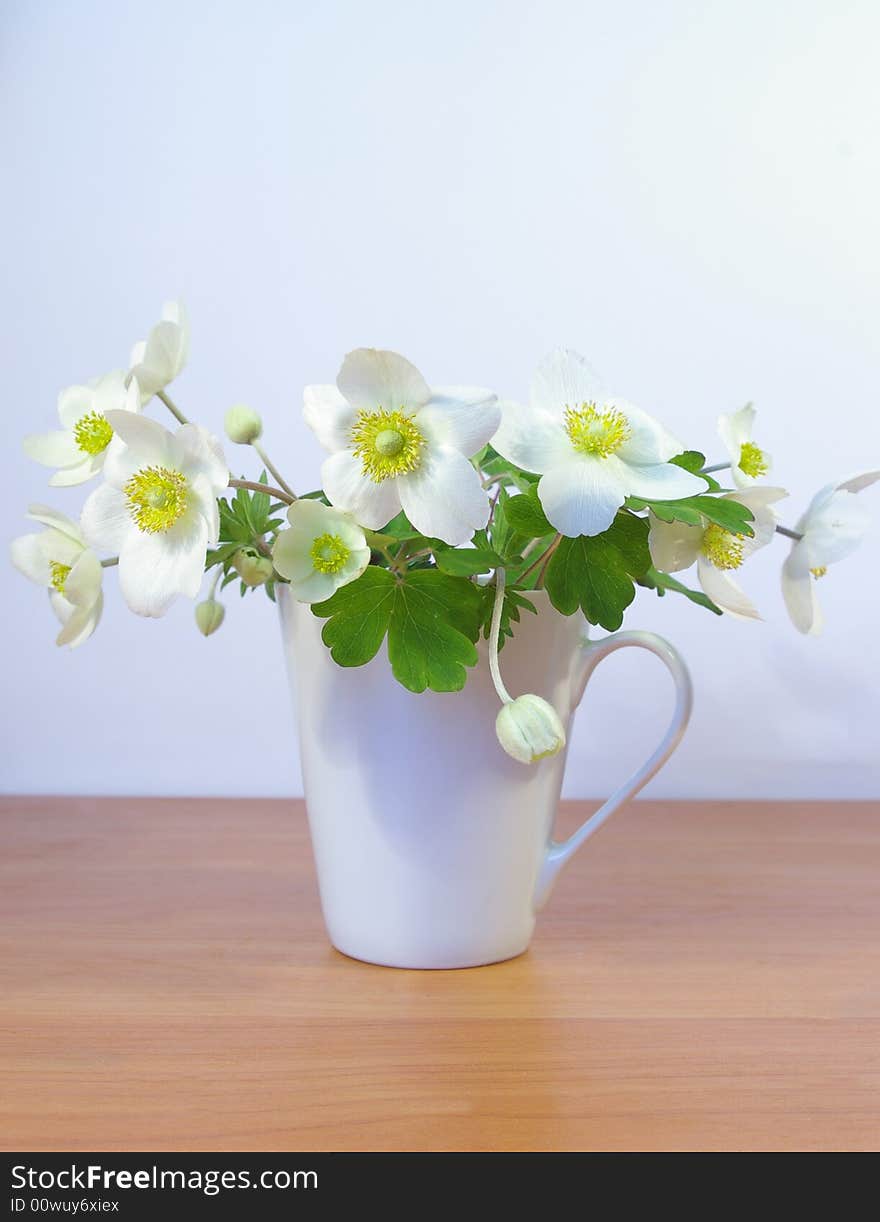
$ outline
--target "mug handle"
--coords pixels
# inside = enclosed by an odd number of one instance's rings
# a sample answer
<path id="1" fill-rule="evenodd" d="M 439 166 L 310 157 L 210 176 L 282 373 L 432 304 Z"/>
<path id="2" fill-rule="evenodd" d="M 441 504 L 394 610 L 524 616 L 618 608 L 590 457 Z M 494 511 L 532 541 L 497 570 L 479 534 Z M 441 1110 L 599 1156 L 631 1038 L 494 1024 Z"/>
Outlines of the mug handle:
<path id="1" fill-rule="evenodd" d="M 676 698 L 674 711 L 665 735 L 655 751 L 642 766 L 607 799 L 602 806 L 567 839 L 559 842 L 550 839 L 537 880 L 534 903 L 536 911 L 543 907 L 561 870 L 591 835 L 624 803 L 640 791 L 658 771 L 678 745 L 687 726 L 692 709 L 693 693 L 691 679 L 684 661 L 671 644 L 655 634 L 642 631 L 624 631 L 594 642 L 586 639 L 583 643 L 583 665 L 575 680 L 576 686 L 572 707 L 576 707 L 582 698 L 588 682 L 599 663 L 616 650 L 627 647 L 644 648 L 661 659 L 674 680 Z"/>

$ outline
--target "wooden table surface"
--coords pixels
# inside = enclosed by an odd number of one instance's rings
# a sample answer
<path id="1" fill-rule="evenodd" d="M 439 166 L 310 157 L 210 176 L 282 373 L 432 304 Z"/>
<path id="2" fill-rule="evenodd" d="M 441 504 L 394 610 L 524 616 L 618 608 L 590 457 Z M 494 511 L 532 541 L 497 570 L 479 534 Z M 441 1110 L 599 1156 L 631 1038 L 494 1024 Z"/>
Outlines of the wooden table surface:
<path id="1" fill-rule="evenodd" d="M 9 1150 L 475 1150 L 876 1149 L 880 1144 L 880 808 L 877 804 L 644 802 L 615 817 L 564 874 L 527 956 L 489 968 L 436 973 L 388 970 L 348 960 L 331 949 L 323 932 L 302 804 L 289 801 L 28 798 L 2 800 L 0 892 L 0 1147 Z M 562 823 L 582 818 L 589 804 L 570 804 Z"/>

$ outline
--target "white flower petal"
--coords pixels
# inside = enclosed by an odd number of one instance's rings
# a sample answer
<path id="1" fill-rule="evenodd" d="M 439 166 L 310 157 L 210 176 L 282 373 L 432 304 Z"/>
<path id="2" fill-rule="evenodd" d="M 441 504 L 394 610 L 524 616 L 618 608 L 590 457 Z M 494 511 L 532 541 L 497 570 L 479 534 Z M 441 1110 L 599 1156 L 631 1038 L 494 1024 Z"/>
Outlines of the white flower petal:
<path id="1" fill-rule="evenodd" d="M 651 512 L 650 517 L 649 548 L 653 565 L 656 569 L 669 573 L 684 570 L 694 564 L 698 557 L 704 533 L 703 528 L 676 521 L 668 523 L 661 521 Z"/>
<path id="2" fill-rule="evenodd" d="M 368 348 L 362 348 L 349 353 L 344 360 L 337 378 L 337 387 L 350 404 L 360 410 L 374 411 L 380 407 L 386 410 L 404 409 L 413 413 L 430 401 L 431 392 L 419 370 L 401 355 L 390 351 Z"/>
<path id="3" fill-rule="evenodd" d="M 73 487 L 89 481 L 101 470 L 104 460 L 104 453 L 92 456 L 84 455 L 78 464 L 57 470 L 48 481 L 51 487 Z"/>
<path id="4" fill-rule="evenodd" d="M 582 404 L 594 402 L 599 406 L 605 400 L 606 393 L 596 372 L 582 356 L 572 350 L 559 348 L 547 355 L 540 363 L 531 381 L 530 398 L 532 406 L 546 411 L 560 419 L 566 406 L 577 408 Z"/>
<path id="5" fill-rule="evenodd" d="M 309 603 L 321 602 L 330 597 L 341 584 L 348 584 L 339 582 L 337 575 L 319 572 L 312 568 L 308 575 L 301 578 L 297 577 L 290 580 L 290 589 L 295 599 L 300 602 Z"/>
<path id="6" fill-rule="evenodd" d="M 83 507 L 79 527 L 88 546 L 97 550 L 105 550 L 113 554 L 118 553 L 128 535 L 135 527 L 128 508 L 127 500 L 123 492 L 109 484 L 104 483 L 89 495 Z"/>
<path id="7" fill-rule="evenodd" d="M 304 388 L 304 399 L 303 416 L 307 424 L 315 434 L 320 444 L 331 453 L 348 448 L 351 443 L 351 430 L 357 414 L 335 385 L 309 385 Z"/>
<path id="8" fill-rule="evenodd" d="M 755 486 L 749 489 L 726 494 L 717 499 L 735 501 L 744 505 L 752 511 L 753 519 L 750 525 L 754 533 L 751 537 L 742 538 L 744 560 L 773 541 L 778 516 L 772 507 L 775 503 L 788 495 L 784 489 L 776 487 Z"/>
<path id="9" fill-rule="evenodd" d="M 824 623 L 816 595 L 815 582 L 808 570 L 800 572 L 790 563 L 790 557 L 783 565 L 781 577 L 782 594 L 790 619 L 798 631 L 805 634 L 818 635 Z"/>
<path id="10" fill-rule="evenodd" d="M 202 426 L 195 424 L 187 424 L 178 429 L 175 438 L 178 445 L 182 447 L 184 456 L 181 470 L 186 474 L 201 474 L 207 478 L 216 493 L 228 486 L 229 470 L 221 442 L 217 437 Z"/>
<path id="11" fill-rule="evenodd" d="M 113 410 L 107 413 L 107 420 L 131 452 L 123 461 L 116 461 L 118 452 L 115 448 L 105 464 L 105 477 L 120 487 L 131 475 L 133 462 L 137 460 L 135 470 L 148 465 L 168 466 L 176 470 L 180 451 L 172 434 L 156 421 L 148 417 L 126 411 Z"/>
<path id="12" fill-rule="evenodd" d="M 471 387 L 444 387 L 435 389 L 430 400 L 416 415 L 416 423 L 428 440 L 435 445 L 454 448 L 468 458 L 476 454 L 490 441 L 500 424 L 501 412 L 496 396 L 486 389 Z"/>
<path id="13" fill-rule="evenodd" d="M 705 481 L 691 473 L 673 464 L 665 463 L 654 465 L 631 465 L 621 464 L 623 471 L 622 478 L 627 494 L 647 501 L 656 500 L 678 500 L 706 492 Z"/>
<path id="14" fill-rule="evenodd" d="M 316 536 L 291 528 L 279 532 L 274 543 L 272 554 L 273 564 L 279 574 L 292 582 L 304 580 L 314 572 L 314 566 L 310 553 L 311 546 Z"/>
<path id="15" fill-rule="evenodd" d="M 501 421 L 492 443 L 498 453 L 524 470 L 541 474 L 572 461 L 576 454 L 560 417 L 533 406 L 527 407 L 510 400 L 503 400 L 499 402 Z"/>
<path id="16" fill-rule="evenodd" d="M 120 589 L 129 608 L 137 614 L 150 617 L 159 617 L 165 613 L 178 594 L 193 598 L 197 597 L 202 583 L 207 542 L 207 525 L 200 514 L 188 513 L 169 530 L 153 534 L 134 529 L 128 532 L 120 548 L 119 571 Z"/>
<path id="17" fill-rule="evenodd" d="M 617 451 L 617 457 L 628 464 L 651 465 L 666 463 L 684 450 L 683 443 L 669 432 L 657 421 L 647 413 L 624 400 L 612 396 L 600 405 L 603 409 L 611 409 L 619 411 L 626 417 L 631 429 L 630 435 Z M 700 485 L 705 491 L 705 481 Z"/>
<path id="18" fill-rule="evenodd" d="M 700 555 L 697 565 L 699 581 L 705 593 L 720 609 L 736 618 L 755 620 L 763 619 L 757 610 L 739 586 L 726 572 L 715 567 L 704 557 Z"/>
<path id="19" fill-rule="evenodd" d="M 812 513 L 803 529 L 804 537 L 799 546 L 809 558 L 809 567 L 819 567 L 838 562 L 853 553 L 858 547 L 871 524 L 871 515 L 856 498 L 855 494 L 848 492 L 834 492 L 821 506 L 819 510 Z"/>
<path id="20" fill-rule="evenodd" d="M 847 491 L 851 493 L 856 493 L 862 490 L 880 480 L 880 470 L 874 470 L 851 476 L 835 485 L 838 491 Z"/>
<path id="21" fill-rule="evenodd" d="M 392 478 L 376 483 L 363 473 L 362 463 L 351 450 L 336 452 L 326 459 L 321 469 L 323 490 L 333 505 L 352 514 L 358 523 L 370 529 L 378 529 L 387 524 L 400 511 L 401 503 L 396 481 Z"/>
<path id="22" fill-rule="evenodd" d="M 52 529 L 66 535 L 81 548 L 85 546 L 85 542 L 83 538 L 78 524 L 59 511 L 51 507 L 40 504 L 31 504 L 28 508 L 28 517 L 43 524 Z"/>
<path id="23" fill-rule="evenodd" d="M 547 518 L 556 530 L 567 536 L 596 535 L 608 529 L 625 498 L 624 476 L 628 477 L 629 471 L 613 457 L 606 459 L 582 457 L 574 459 L 545 473 L 538 484 L 538 495 Z"/>
<path id="24" fill-rule="evenodd" d="M 76 648 L 89 638 L 95 630 L 100 620 L 103 609 L 103 596 L 100 592 L 94 602 L 76 607 L 70 615 L 56 639 L 56 646 L 67 645 L 71 648 Z"/>
<path id="25" fill-rule="evenodd" d="M 25 437 L 22 444 L 25 454 L 34 461 L 48 467 L 70 467 L 83 461 L 84 454 L 77 444 L 72 432 L 61 430 L 55 430 L 44 434 L 34 434 Z"/>
<path id="26" fill-rule="evenodd" d="M 30 580 L 47 588 L 51 583 L 50 555 L 45 545 L 45 535 L 34 533 L 15 538 L 10 545 L 11 561 L 17 570 Z"/>
<path id="27" fill-rule="evenodd" d="M 719 416 L 718 421 L 718 430 L 719 436 L 734 466 L 739 463 L 742 444 L 751 441 L 756 410 L 751 403 L 747 405 L 733 413 Z"/>
<path id="28" fill-rule="evenodd" d="M 64 596 L 68 602 L 76 606 L 91 606 L 100 596 L 102 584 L 103 571 L 100 561 L 92 551 L 87 549 L 81 552 L 72 567 L 64 582 Z"/>
<path id="29" fill-rule="evenodd" d="M 456 449 L 429 446 L 424 450 L 421 465 L 414 471 L 398 477 L 397 482 L 402 506 L 411 524 L 424 535 L 439 538 L 451 546 L 456 546 L 469 540 L 475 531 L 485 526 L 489 516 L 489 499 L 483 488 L 480 476 L 468 460 Z"/>
<path id="30" fill-rule="evenodd" d="M 91 386 L 92 400 L 91 410 L 103 415 L 110 410 L 125 410 L 128 402 L 129 389 L 126 385 L 126 375 L 124 371 L 116 370 L 95 379 Z"/>
<path id="31" fill-rule="evenodd" d="M 59 419 L 66 430 L 72 430 L 77 421 L 94 409 L 94 391 L 92 387 L 84 385 L 74 385 L 61 390 L 57 402 Z"/>

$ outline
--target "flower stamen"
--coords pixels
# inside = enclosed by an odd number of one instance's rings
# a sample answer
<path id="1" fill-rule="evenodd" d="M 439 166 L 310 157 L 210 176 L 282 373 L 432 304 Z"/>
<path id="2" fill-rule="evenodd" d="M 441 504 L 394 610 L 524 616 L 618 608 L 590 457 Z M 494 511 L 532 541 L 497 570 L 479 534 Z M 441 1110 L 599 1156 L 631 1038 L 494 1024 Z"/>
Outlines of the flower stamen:
<path id="1" fill-rule="evenodd" d="M 377 411 L 360 410 L 351 433 L 354 453 L 361 460 L 363 473 L 376 483 L 413 471 L 420 465 L 426 440 L 412 417 L 402 410 L 384 410 L 380 407 Z"/>
<path id="2" fill-rule="evenodd" d="M 326 533 L 315 538 L 310 549 L 310 558 L 316 571 L 326 574 L 335 574 L 341 571 L 351 555 L 350 550 L 338 535 L 333 535 Z"/>
<path id="3" fill-rule="evenodd" d="M 72 566 L 55 561 L 49 561 L 50 575 L 50 582 L 53 589 L 59 594 L 63 596 L 65 591 L 65 583 Z"/>
<path id="4" fill-rule="evenodd" d="M 105 450 L 113 436 L 113 428 L 102 414 L 92 410 L 78 419 L 73 428 L 74 437 L 78 448 L 86 454 L 92 456 L 96 456 Z"/>
<path id="5" fill-rule="evenodd" d="M 595 402 L 583 403 L 577 408 L 566 406 L 564 418 L 566 430 L 574 448 L 581 453 L 605 459 L 614 454 L 631 435 L 631 428 L 625 414 L 614 408 L 600 409 Z"/>
<path id="6" fill-rule="evenodd" d="M 769 463 L 765 454 L 754 442 L 748 441 L 741 445 L 738 467 L 748 478 L 759 478 L 767 474 L 769 467 Z"/>
<path id="7" fill-rule="evenodd" d="M 179 520 L 186 510 L 188 501 L 188 485 L 185 476 L 178 471 L 163 467 L 152 466 L 141 469 L 127 481 L 123 488 L 128 500 L 128 508 L 137 527 L 147 533 L 158 533 L 167 531 Z"/>
<path id="8" fill-rule="evenodd" d="M 810 569 L 811 575 L 817 580 L 823 577 L 827 574 L 827 566 L 822 565 Z"/>
<path id="9" fill-rule="evenodd" d="M 705 530 L 701 544 L 703 554 L 715 568 L 722 570 L 734 570 L 742 565 L 744 557 L 743 536 L 727 530 L 715 523 L 711 523 Z"/>

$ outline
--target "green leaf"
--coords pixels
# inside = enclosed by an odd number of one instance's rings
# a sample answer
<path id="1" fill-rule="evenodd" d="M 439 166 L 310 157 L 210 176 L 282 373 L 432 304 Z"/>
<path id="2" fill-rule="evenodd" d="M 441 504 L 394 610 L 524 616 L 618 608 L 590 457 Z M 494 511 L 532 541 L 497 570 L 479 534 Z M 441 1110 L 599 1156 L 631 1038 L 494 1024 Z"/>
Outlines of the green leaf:
<path id="1" fill-rule="evenodd" d="M 529 492 L 513 497 L 508 498 L 505 504 L 505 514 L 508 525 L 515 531 L 530 538 L 538 538 L 553 532 L 553 528 L 547 519 L 539 501 L 536 488 L 532 488 Z"/>
<path id="2" fill-rule="evenodd" d="M 384 527 L 381 533 L 394 539 L 400 541 L 422 538 L 421 534 L 410 523 L 402 511 Z"/>
<path id="3" fill-rule="evenodd" d="M 347 667 L 363 665 L 375 656 L 387 632 L 395 598 L 396 579 L 388 570 L 370 565 L 357 580 L 340 588 L 327 600 L 312 605 L 312 614 L 328 620 L 322 631 L 322 638 L 336 664 Z"/>
<path id="4" fill-rule="evenodd" d="M 589 621 L 613 631 L 620 627 L 625 610 L 635 597 L 633 578 L 641 578 L 651 566 L 647 543 L 648 522 L 622 512 L 607 531 L 600 535 L 563 538 L 550 560 L 545 581 L 547 592 L 556 609 L 569 616 L 580 607 Z"/>
<path id="5" fill-rule="evenodd" d="M 504 564 L 504 560 L 491 548 L 475 547 L 477 548 L 439 548 L 434 551 L 437 567 L 444 573 L 455 576 L 469 576 L 486 573 Z"/>
<path id="6" fill-rule="evenodd" d="M 466 579 L 431 569 L 411 571 L 401 579 L 378 566 L 370 566 L 356 581 L 339 589 L 331 598 L 312 607 L 314 615 L 327 620 L 321 635 L 335 662 L 344 666 L 361 666 L 374 657 L 387 633 L 389 658 L 395 678 L 411 691 L 455 691 L 464 686 L 467 668 L 478 661 L 474 643 L 479 632 L 481 595 L 478 587 Z"/>
<path id="7" fill-rule="evenodd" d="M 703 526 L 706 521 L 716 523 L 732 533 L 751 537 L 755 533 L 749 523 L 753 520 L 754 514 L 742 502 L 706 495 L 698 495 L 676 501 L 657 501 L 647 502 L 637 498 L 629 497 L 626 502 L 628 508 L 638 510 L 648 508 L 660 519 L 665 522 L 680 521 L 690 525 Z"/>
<path id="8" fill-rule="evenodd" d="M 692 590 L 667 573 L 651 568 L 639 582 L 643 587 L 654 589 L 661 598 L 669 590 L 683 595 L 691 601 L 719 615 L 724 613 L 704 592 Z"/>
<path id="9" fill-rule="evenodd" d="M 721 485 L 711 476 L 704 473 L 702 469 L 706 464 L 706 458 L 701 452 L 693 450 L 685 451 L 669 460 L 673 464 L 699 476 L 706 482 L 709 491 L 718 491 Z"/>

